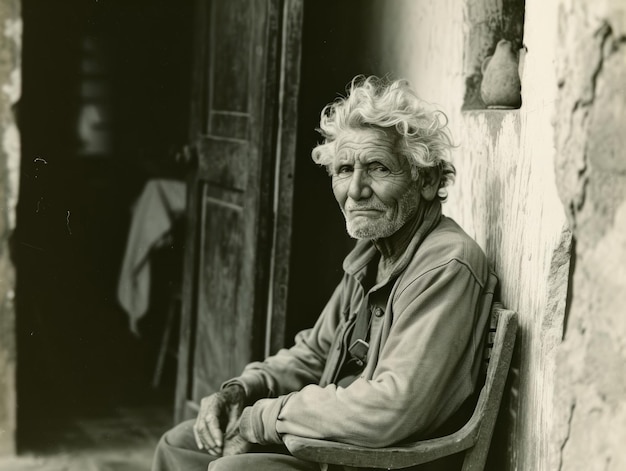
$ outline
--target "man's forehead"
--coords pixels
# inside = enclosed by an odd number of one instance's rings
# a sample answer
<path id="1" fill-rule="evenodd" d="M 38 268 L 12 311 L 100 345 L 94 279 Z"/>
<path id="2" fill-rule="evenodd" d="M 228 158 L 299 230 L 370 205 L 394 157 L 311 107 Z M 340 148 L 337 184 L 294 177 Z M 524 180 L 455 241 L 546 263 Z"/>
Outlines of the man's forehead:
<path id="1" fill-rule="evenodd" d="M 376 150 L 391 154 L 393 147 L 393 143 L 389 135 L 382 130 L 376 129 L 352 129 L 344 131 L 339 135 L 335 141 L 335 151 L 336 157 L 344 157 L 359 151 L 369 151 Z"/>

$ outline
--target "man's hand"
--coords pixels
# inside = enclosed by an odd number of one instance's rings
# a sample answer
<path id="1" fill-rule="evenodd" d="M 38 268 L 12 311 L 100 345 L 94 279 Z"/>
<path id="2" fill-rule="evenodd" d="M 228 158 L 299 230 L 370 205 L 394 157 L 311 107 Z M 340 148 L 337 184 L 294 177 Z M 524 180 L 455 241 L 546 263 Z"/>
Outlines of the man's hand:
<path id="1" fill-rule="evenodd" d="M 232 430 L 227 430 L 224 439 L 223 456 L 228 456 L 242 454 L 248 452 L 251 447 L 251 443 L 250 443 L 241 436 L 239 432 L 239 419 L 236 423 Z"/>
<path id="2" fill-rule="evenodd" d="M 238 438 L 238 422 L 244 406 L 245 398 L 245 394 L 243 388 L 238 385 L 229 385 L 221 391 L 213 394 L 202 399 L 199 413 L 193 428 L 197 446 L 201 449 L 205 448 L 212 456 L 221 456 L 224 443 L 224 433 L 227 432 L 227 439 L 230 440 L 236 430 L 236 435 Z"/>

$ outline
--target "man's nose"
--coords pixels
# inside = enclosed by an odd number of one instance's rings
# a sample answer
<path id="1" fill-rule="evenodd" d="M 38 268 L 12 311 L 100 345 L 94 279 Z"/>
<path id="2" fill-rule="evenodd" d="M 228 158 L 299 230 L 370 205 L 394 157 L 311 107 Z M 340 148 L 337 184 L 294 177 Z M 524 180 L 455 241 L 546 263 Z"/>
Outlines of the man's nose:
<path id="1" fill-rule="evenodd" d="M 369 176 L 365 170 L 360 168 L 355 168 L 352 174 L 348 190 L 348 195 L 351 199 L 356 200 L 365 199 L 371 197 L 371 189 L 370 185 Z"/>

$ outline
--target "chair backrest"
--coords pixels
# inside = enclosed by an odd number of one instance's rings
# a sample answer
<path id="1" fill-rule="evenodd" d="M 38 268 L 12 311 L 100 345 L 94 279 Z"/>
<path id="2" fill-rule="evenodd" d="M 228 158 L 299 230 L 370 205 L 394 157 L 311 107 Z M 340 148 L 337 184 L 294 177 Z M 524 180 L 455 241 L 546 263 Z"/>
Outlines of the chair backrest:
<path id="1" fill-rule="evenodd" d="M 497 418 L 511 360 L 517 331 L 517 313 L 503 308 L 502 304 L 494 303 L 491 312 L 490 324 L 485 349 L 485 360 L 487 368 L 485 382 L 478 399 L 474 414 L 468 423 L 477 420 L 479 421 L 478 434 L 474 446 L 466 451 L 462 471 L 482 471 L 485 465 L 495 424 Z"/>

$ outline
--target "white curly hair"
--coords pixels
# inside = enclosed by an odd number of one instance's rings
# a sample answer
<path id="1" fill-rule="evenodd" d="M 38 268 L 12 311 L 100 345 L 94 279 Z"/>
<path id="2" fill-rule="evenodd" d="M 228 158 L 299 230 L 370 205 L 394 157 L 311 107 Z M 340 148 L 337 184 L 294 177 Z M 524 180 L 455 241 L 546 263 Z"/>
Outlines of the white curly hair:
<path id="1" fill-rule="evenodd" d="M 445 187 L 454 181 L 456 171 L 450 160 L 450 150 L 454 146 L 447 126 L 448 122 L 446 114 L 417 97 L 406 80 L 389 81 L 375 76 L 357 76 L 348 84 L 346 97 L 341 97 L 324 107 L 321 114 L 319 131 L 324 140 L 312 150 L 312 158 L 317 164 L 325 166 L 330 174 L 335 152 L 334 142 L 342 132 L 353 129 L 371 128 L 383 130 L 392 136 L 396 152 L 406 158 L 411 166 L 412 177 L 416 180 L 421 172 L 427 169 L 438 168 L 440 175 L 438 198 L 443 201 L 447 198 L 447 191 Z"/>

